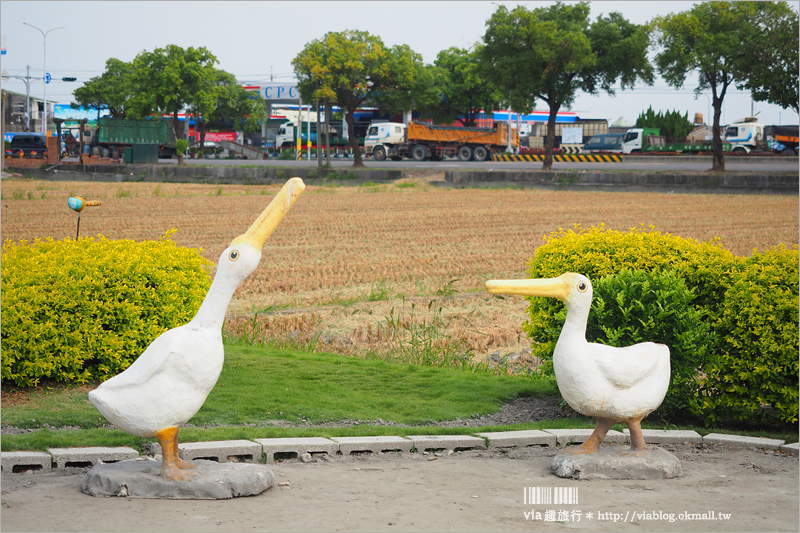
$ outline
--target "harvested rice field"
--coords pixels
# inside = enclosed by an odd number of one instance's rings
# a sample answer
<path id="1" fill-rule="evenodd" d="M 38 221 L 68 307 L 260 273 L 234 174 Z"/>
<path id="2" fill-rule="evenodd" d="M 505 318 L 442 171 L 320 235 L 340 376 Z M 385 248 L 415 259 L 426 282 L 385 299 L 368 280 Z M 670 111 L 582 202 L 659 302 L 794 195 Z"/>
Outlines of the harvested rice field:
<path id="1" fill-rule="evenodd" d="M 518 327 L 525 318 L 525 302 L 520 298 L 496 299 L 482 291 L 487 279 L 525 277 L 526 265 L 547 234 L 564 227 L 602 225 L 619 230 L 645 225 L 664 233 L 705 241 L 718 238 L 722 246 L 741 257 L 783 243 L 790 245 L 798 243 L 798 196 L 716 195 L 525 190 L 449 189 L 430 186 L 424 179 L 405 179 L 394 184 L 336 187 L 309 186 L 266 245 L 261 265 L 239 288 L 229 309 L 229 330 L 276 339 L 311 342 L 315 348 L 360 355 L 392 340 L 386 324 L 392 316 L 409 321 L 440 320 L 441 330 L 465 340 L 480 360 L 529 366 L 527 344 Z M 245 231 L 281 187 L 277 186 L 146 183 L 53 182 L 18 179 L 2 181 L 2 239 L 22 240 L 75 238 L 77 215 L 67 207 L 67 197 L 79 195 L 103 204 L 83 210 L 79 235 L 139 241 L 157 239 L 175 227 L 174 241 L 180 246 L 202 248 L 202 255 L 215 262 L 232 239 Z"/>

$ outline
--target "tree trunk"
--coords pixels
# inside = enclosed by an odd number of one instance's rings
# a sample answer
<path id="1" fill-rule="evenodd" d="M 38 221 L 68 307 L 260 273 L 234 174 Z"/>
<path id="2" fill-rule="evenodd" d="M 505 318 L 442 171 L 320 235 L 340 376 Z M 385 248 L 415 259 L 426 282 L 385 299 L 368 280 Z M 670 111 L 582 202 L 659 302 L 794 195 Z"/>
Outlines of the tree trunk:
<path id="1" fill-rule="evenodd" d="M 717 97 L 714 93 L 713 98 L 714 117 L 713 120 L 713 142 L 713 158 L 712 171 L 719 171 L 721 172 L 725 170 L 725 165 L 723 155 L 722 141 L 719 128 L 721 115 L 722 99 Z"/>
<path id="2" fill-rule="evenodd" d="M 355 124 L 354 113 L 357 107 L 351 109 L 347 109 L 347 114 L 346 119 L 348 127 L 348 133 L 350 140 L 350 144 L 353 151 L 354 161 L 353 167 L 364 167 L 358 144 L 358 140 L 355 134 Z"/>
<path id="3" fill-rule="evenodd" d="M 331 110 L 330 101 L 326 98 L 325 105 L 325 140 L 326 164 L 329 168 L 331 164 L 330 159 L 330 136 L 331 124 L 333 117 L 332 108 Z"/>
<path id="4" fill-rule="evenodd" d="M 316 154 L 317 152 L 317 168 L 321 170 L 322 162 L 322 146 L 321 141 L 322 137 L 322 133 L 320 117 L 320 112 L 321 112 L 319 99 L 316 102 L 316 123 L 317 139 L 316 143 L 317 147 Z"/>
<path id="5" fill-rule="evenodd" d="M 198 150 L 198 158 L 204 159 L 205 145 L 205 138 L 206 132 L 205 123 L 204 119 L 203 121 L 198 120 L 197 124 L 199 125 L 200 129 L 200 142 Z"/>
<path id="6" fill-rule="evenodd" d="M 172 123 L 174 135 L 176 141 L 181 139 L 180 134 L 181 131 L 180 126 L 180 122 L 178 116 L 178 111 L 176 108 L 173 113 Z M 183 163 L 183 154 L 177 153 L 176 149 L 176 153 L 178 157 L 178 163 L 181 164 Z"/>
<path id="7" fill-rule="evenodd" d="M 548 126 L 545 144 L 545 156 L 542 169 L 546 170 L 552 170 L 554 146 L 556 117 L 560 106 L 551 104 L 548 102 L 550 109 L 548 120 Z"/>

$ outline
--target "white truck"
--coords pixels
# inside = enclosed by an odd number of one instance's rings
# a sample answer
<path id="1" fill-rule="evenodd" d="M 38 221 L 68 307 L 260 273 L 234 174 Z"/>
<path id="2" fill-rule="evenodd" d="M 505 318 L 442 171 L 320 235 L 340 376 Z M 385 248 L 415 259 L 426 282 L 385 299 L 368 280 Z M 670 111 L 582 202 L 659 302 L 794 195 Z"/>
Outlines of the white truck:
<path id="1" fill-rule="evenodd" d="M 758 143 L 764 139 L 764 125 L 758 122 L 757 117 L 745 117 L 730 124 L 726 127 L 724 141 L 731 144 L 732 152 L 749 153 L 757 147 Z"/>
<path id="2" fill-rule="evenodd" d="M 626 154 L 637 153 L 648 151 L 648 148 L 658 146 L 664 146 L 664 137 L 660 136 L 660 130 L 656 128 L 632 128 L 627 130 L 622 140 L 622 153 Z"/>

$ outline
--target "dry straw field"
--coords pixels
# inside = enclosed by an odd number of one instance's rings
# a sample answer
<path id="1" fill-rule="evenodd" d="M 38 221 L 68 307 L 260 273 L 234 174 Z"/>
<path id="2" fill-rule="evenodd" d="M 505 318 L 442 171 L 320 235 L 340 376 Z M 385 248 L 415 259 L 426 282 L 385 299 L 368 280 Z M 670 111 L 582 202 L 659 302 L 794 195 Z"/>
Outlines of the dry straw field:
<path id="1" fill-rule="evenodd" d="M 399 317 L 407 323 L 438 319 L 442 331 L 464 340 L 479 356 L 528 363 L 525 338 L 520 338 L 519 326 L 526 316 L 522 299 L 497 300 L 482 291 L 486 279 L 524 277 L 527 262 L 548 233 L 561 228 L 604 224 L 615 230 L 650 224 L 661 232 L 704 241 L 718 237 L 724 247 L 741 256 L 779 244 L 798 243 L 798 196 L 721 195 L 523 190 L 444 189 L 428 185 L 423 179 L 405 179 L 392 185 L 329 187 L 311 185 L 267 243 L 260 267 L 238 290 L 229 310 L 231 331 L 249 331 L 254 313 L 267 338 L 313 340 L 322 348 L 357 354 L 392 341 L 386 317 Z M 5 180 L 2 184 L 2 239 L 75 238 L 77 215 L 68 209 L 66 198 L 77 195 L 102 201 L 104 205 L 83 211 L 80 236 L 103 235 L 111 239 L 154 240 L 176 227 L 175 242 L 181 246 L 203 248 L 202 255 L 214 261 L 233 238 L 246 230 L 280 186 L 206 185 L 163 183 L 111 183 Z"/>

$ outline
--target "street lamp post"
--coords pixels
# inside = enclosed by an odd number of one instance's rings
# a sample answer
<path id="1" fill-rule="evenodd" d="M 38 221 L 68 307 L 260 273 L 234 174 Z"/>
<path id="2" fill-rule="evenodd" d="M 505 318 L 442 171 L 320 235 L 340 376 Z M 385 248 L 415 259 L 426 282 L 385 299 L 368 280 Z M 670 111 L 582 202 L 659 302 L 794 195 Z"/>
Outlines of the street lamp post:
<path id="1" fill-rule="evenodd" d="M 47 74 L 46 65 L 46 36 L 52 31 L 60 29 L 64 29 L 64 27 L 53 28 L 45 32 L 37 27 L 34 26 L 27 23 L 23 22 L 23 24 L 33 28 L 40 32 L 43 36 L 44 59 L 43 64 L 44 71 L 43 75 L 44 87 L 44 104 L 43 127 L 43 131 L 47 137 L 47 107 L 46 88 L 47 82 L 46 78 Z"/>

